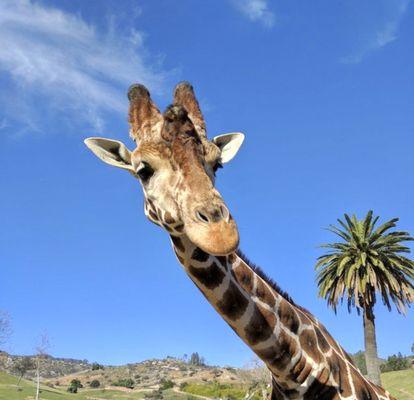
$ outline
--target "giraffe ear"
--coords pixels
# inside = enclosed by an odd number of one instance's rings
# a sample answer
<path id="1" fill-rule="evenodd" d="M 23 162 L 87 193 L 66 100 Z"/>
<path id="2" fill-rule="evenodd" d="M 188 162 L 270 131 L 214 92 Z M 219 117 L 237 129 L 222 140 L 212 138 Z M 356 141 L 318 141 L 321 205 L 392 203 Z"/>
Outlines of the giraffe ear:
<path id="1" fill-rule="evenodd" d="M 131 159 L 131 153 L 128 149 L 123 143 L 119 141 L 102 138 L 95 137 L 91 137 L 84 140 L 85 145 L 99 158 L 106 163 L 119 168 L 125 169 L 135 174 L 132 164 Z"/>
<path id="2" fill-rule="evenodd" d="M 232 133 L 224 134 L 214 137 L 212 141 L 214 144 L 218 146 L 221 152 L 220 162 L 224 164 L 228 162 L 235 157 L 241 146 L 243 142 L 245 137 L 243 133 L 235 132 L 237 133 Z"/>

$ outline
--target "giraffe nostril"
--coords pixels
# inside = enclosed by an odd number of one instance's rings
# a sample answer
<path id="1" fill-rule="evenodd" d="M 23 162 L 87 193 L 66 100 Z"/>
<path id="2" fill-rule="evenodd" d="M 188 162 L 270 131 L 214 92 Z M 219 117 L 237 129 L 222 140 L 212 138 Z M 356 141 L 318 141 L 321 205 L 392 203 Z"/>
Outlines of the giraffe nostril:
<path id="1" fill-rule="evenodd" d="M 224 220 L 228 222 L 230 214 L 227 208 L 223 205 L 219 205 L 217 206 L 212 206 L 199 209 L 196 210 L 195 213 L 197 220 L 204 223 L 216 223 Z"/>
<path id="2" fill-rule="evenodd" d="M 210 222 L 207 216 L 203 213 L 199 211 L 196 211 L 196 215 L 197 219 L 201 221 L 201 222 L 208 223 Z"/>

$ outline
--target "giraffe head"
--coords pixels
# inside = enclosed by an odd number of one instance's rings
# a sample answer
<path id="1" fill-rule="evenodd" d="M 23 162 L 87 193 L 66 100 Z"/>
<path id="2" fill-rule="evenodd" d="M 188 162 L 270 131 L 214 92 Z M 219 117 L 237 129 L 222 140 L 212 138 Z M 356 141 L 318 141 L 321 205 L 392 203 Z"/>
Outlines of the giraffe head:
<path id="1" fill-rule="evenodd" d="M 216 255 L 225 255 L 234 251 L 238 245 L 239 237 L 236 224 L 218 191 L 214 187 L 216 170 L 235 156 L 243 141 L 244 135 L 240 133 L 225 134 L 216 137 L 210 141 L 207 139 L 205 123 L 191 84 L 184 82 L 175 87 L 173 104 L 162 114 L 154 104 L 147 89 L 141 85 L 134 85 L 128 90 L 130 134 L 137 147 L 131 152 L 122 142 L 101 138 L 87 138 L 85 143 L 92 152 L 107 164 L 127 170 L 139 180 L 142 186 L 145 200 L 144 205 L 145 214 L 153 222 L 162 227 L 174 236 L 185 235 L 196 245 L 208 253 Z"/>

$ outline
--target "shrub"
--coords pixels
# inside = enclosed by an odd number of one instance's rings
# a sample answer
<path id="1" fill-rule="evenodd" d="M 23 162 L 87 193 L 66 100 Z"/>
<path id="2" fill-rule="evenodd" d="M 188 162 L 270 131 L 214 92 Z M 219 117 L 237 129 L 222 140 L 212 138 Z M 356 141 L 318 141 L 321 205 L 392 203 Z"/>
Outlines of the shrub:
<path id="1" fill-rule="evenodd" d="M 95 379 L 96 380 L 92 380 L 90 383 L 90 387 L 92 388 L 96 388 L 100 387 L 100 381 Z"/>
<path id="2" fill-rule="evenodd" d="M 133 379 L 129 378 L 124 378 L 126 379 L 120 379 L 117 381 L 112 383 L 113 386 L 117 386 L 124 387 L 132 389 L 134 388 L 134 383 L 135 383 Z"/>
<path id="3" fill-rule="evenodd" d="M 83 386 L 80 380 L 76 379 L 73 379 L 70 384 L 70 385 L 67 389 L 67 391 L 74 394 L 78 392 L 78 389 L 83 387 Z"/>
<path id="4" fill-rule="evenodd" d="M 78 388 L 74 386 L 70 386 L 67 388 L 67 392 L 76 394 L 78 390 Z"/>
<path id="5" fill-rule="evenodd" d="M 98 363 L 94 362 L 92 365 L 91 369 L 94 371 L 95 370 L 104 370 L 104 366 Z"/>
<path id="6" fill-rule="evenodd" d="M 71 387 L 82 388 L 83 388 L 83 386 L 80 380 L 78 379 L 73 379 L 70 384 Z"/>
<path id="7" fill-rule="evenodd" d="M 175 384 L 172 380 L 168 380 L 163 378 L 160 382 L 160 390 L 166 390 L 174 387 L 175 385 Z"/>
<path id="8" fill-rule="evenodd" d="M 188 385 L 188 383 L 186 382 L 182 382 L 179 387 L 180 390 L 184 390 Z"/>

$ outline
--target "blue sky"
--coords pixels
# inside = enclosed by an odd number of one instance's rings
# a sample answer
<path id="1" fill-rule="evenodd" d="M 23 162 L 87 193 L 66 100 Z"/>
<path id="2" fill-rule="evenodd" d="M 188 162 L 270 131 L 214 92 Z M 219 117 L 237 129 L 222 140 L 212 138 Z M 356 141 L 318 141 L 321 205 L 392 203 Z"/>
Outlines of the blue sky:
<path id="1" fill-rule="evenodd" d="M 324 228 L 346 212 L 362 215 L 371 208 L 384 219 L 400 216 L 399 228 L 414 233 L 414 45 L 414 3 L 407 0 L 337 1 L 195 0 L 165 1 L 53 1 L 3 0 L 0 4 L 0 177 L 2 181 L 0 247 L 2 257 L 0 307 L 12 316 L 14 333 L 6 349 L 15 353 L 32 353 L 41 332 L 48 331 L 53 355 L 117 364 L 198 351 L 211 363 L 242 366 L 253 356 L 200 294 L 176 262 L 166 234 L 145 219 L 142 209 L 142 194 L 137 182 L 124 172 L 102 164 L 83 146 L 83 138 L 97 135 L 123 140 L 129 147 L 126 90 L 133 81 L 146 84 L 162 110 L 170 103 L 173 86 L 182 79 L 192 81 L 204 111 L 210 137 L 224 132 L 243 131 L 247 138 L 238 156 L 220 174 L 217 185 L 239 225 L 242 249 L 301 304 L 312 311 L 351 353 L 363 348 L 362 321 L 355 313 L 349 315 L 344 307 L 335 315 L 317 295 L 313 265 L 321 250 L 316 246 L 334 238 Z M 408 354 L 414 339 L 413 310 L 404 317 L 376 306 L 380 356 L 400 352 Z"/>

